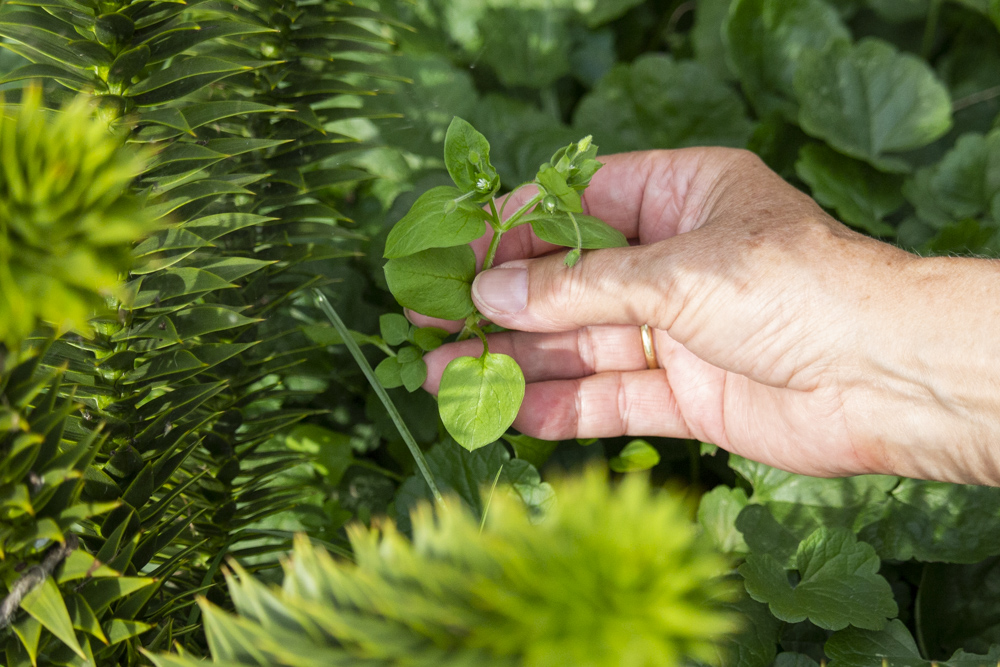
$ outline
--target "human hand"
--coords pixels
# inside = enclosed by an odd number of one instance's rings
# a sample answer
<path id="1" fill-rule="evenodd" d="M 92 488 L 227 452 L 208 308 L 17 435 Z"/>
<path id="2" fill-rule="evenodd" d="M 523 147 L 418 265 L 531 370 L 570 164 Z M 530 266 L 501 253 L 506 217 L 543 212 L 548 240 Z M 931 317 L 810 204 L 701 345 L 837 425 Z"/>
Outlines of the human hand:
<path id="1" fill-rule="evenodd" d="M 948 284 L 956 279 L 982 286 L 986 298 L 994 269 L 974 260 L 928 260 L 850 231 L 744 150 L 694 148 L 608 156 L 584 195 L 585 212 L 609 223 L 639 245 L 587 252 L 577 267 L 567 268 L 553 246 L 538 240 L 524 224 L 502 239 L 495 268 L 478 275 L 472 296 L 480 313 L 512 332 L 491 335 L 490 351 L 512 355 L 524 370 L 528 387 L 514 427 L 529 435 L 550 439 L 651 435 L 704 440 L 751 459 L 797 473 L 820 476 L 884 473 L 955 481 L 1000 482 L 996 456 L 969 449 L 976 439 L 997 440 L 1000 391 L 993 382 L 976 381 L 967 360 L 981 342 L 971 333 L 960 355 L 947 340 L 955 314 Z M 480 354 L 481 342 L 470 340 L 445 346 L 427 355 L 429 391 L 436 392 L 443 368 L 456 356 Z M 638 326 L 652 326 L 659 369 L 648 370 Z M 964 315 L 990 327 L 980 312 L 996 313 L 994 305 L 978 309 L 971 297 Z M 472 244 L 482 262 L 489 237 Z M 414 315 L 420 324 L 442 324 Z"/>

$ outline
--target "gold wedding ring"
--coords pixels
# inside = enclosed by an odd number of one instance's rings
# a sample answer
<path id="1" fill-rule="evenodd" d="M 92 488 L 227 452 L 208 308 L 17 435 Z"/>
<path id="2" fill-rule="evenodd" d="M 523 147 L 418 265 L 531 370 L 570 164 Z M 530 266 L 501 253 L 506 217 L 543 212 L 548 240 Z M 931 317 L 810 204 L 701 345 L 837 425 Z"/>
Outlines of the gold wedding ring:
<path id="1" fill-rule="evenodd" d="M 655 351 L 654 341 L 651 329 L 646 323 L 640 327 L 641 338 L 643 349 L 648 368 L 651 370 L 660 368 L 659 367 Z"/>

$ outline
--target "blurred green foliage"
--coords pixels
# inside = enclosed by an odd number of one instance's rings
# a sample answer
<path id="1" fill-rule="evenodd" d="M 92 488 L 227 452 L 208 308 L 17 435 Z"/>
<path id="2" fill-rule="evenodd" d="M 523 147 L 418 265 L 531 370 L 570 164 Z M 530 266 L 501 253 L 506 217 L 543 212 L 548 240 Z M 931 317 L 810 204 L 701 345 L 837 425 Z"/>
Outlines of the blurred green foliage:
<path id="1" fill-rule="evenodd" d="M 990 0 L 419 0 L 368 5 L 322 0 L 207 2 L 9 0 L 0 9 L 0 84 L 5 92 L 3 145 L 38 167 L 52 163 L 41 146 L 67 147 L 66 199 L 50 184 L 15 211 L 23 223 L 56 225 L 75 251 L 102 258 L 92 274 L 54 263 L 49 283 L 100 306 L 110 274 L 124 272 L 125 290 L 93 324 L 91 339 L 57 329 L 83 312 L 38 299 L 19 309 L 1 325 L 22 335 L 39 318 L 50 323 L 17 348 L 7 332 L 0 385 L 0 599 L 20 598 L 0 627 L 3 664 L 143 664 L 145 651 L 184 650 L 188 659 L 209 655 L 202 608 L 217 639 L 233 626 L 256 633 L 305 602 L 250 582 L 282 579 L 275 562 L 298 530 L 338 557 L 364 556 L 355 569 L 300 543 L 297 554 L 348 580 L 421 552 L 390 529 L 343 527 L 388 514 L 403 535 L 439 531 L 425 508 L 413 524 L 408 511 L 433 495 L 392 419 L 312 299 L 311 288 L 323 289 L 373 366 L 395 358 L 401 387 L 389 391 L 438 485 L 468 508 L 453 507 L 462 546 L 443 540 L 448 558 L 479 554 L 490 568 L 517 560 L 497 561 L 505 545 L 540 540 L 517 506 L 551 532 L 572 522 L 582 533 L 602 526 L 600 549 L 639 542 L 658 545 L 689 529 L 660 530 L 651 513 L 605 524 L 600 513 L 562 506 L 548 479 L 589 463 L 622 471 L 649 468 L 651 483 L 682 486 L 708 539 L 742 566 L 727 575 L 750 593 L 728 605 L 742 630 L 725 646 L 722 663 L 750 667 L 823 664 L 995 664 L 1000 632 L 1000 491 L 878 476 L 826 481 L 790 475 L 690 441 L 614 439 L 549 443 L 512 433 L 471 453 L 442 430 L 433 400 L 402 375 L 403 363 L 440 344 L 444 333 L 402 324 L 381 272 L 385 237 L 421 192 L 449 182 L 441 151 L 446 129 L 456 114 L 484 132 L 505 190 L 529 180 L 554 150 L 590 133 L 605 152 L 715 144 L 749 148 L 847 225 L 922 253 L 996 255 L 1000 249 L 1000 129 L 1000 5 Z M 621 601 L 616 577 L 631 577 L 640 546 L 599 562 L 617 570 L 566 567 L 610 603 L 565 629 L 571 651 L 592 646 L 584 630 Z M 36 114 L 70 133 L 61 142 L 48 132 L 29 146 L 7 139 L 29 80 L 42 80 L 51 111 Z M 98 235 L 73 236 L 82 218 L 50 213 L 91 201 L 101 222 L 129 222 L 114 246 L 98 246 Z M 526 582 L 562 604 L 584 590 L 558 572 Z M 80 93 L 92 97 L 107 128 L 59 120 L 84 111 L 62 105 Z M 673 637 L 645 602 L 630 632 Z M 125 254 L 120 249 L 148 224 L 131 207 L 145 197 L 145 215 L 165 225 Z M 121 142 L 156 152 L 144 167 L 119 149 Z M 4 246 L 6 267 L 28 266 L 23 246 Z M 83 188 L 90 164 L 109 176 L 101 188 Z M 499 517 L 518 515 L 516 529 L 493 533 Z M 274 616 L 260 615 L 251 600 L 276 601 Z M 4 245 L 9 241 L 15 213 L 3 207 Z M 35 243 L 32 250 L 51 260 L 57 244 Z M 226 558 L 241 575 L 225 587 Z M 418 620 L 417 607 L 395 611 L 401 620 Z M 402 622 L 397 637 L 426 637 Z M 489 495 L 512 489 L 519 505 Z M 15 199 L 4 181 L 0 207 Z M 650 567 L 647 583 L 671 571 Z M 0 164 L 25 166 L 4 152 Z M 381 588 L 385 605 L 400 601 Z"/>

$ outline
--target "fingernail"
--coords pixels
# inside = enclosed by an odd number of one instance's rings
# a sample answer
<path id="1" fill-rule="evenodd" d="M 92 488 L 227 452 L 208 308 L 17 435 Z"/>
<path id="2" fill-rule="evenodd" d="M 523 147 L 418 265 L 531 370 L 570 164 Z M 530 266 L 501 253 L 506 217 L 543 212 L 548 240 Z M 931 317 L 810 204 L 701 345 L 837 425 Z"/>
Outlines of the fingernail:
<path id="1" fill-rule="evenodd" d="M 526 305 L 528 292 L 528 277 L 527 270 L 523 268 L 506 268 L 487 270 L 478 275 L 472 286 L 473 299 L 482 306 L 494 312 L 501 313 L 515 313 L 524 309 Z"/>

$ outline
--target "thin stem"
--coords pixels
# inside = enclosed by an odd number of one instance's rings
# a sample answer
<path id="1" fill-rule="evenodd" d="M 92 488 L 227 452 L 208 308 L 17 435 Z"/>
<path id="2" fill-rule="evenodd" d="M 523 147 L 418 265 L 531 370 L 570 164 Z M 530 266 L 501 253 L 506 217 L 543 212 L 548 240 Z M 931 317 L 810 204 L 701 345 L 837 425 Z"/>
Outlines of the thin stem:
<path id="1" fill-rule="evenodd" d="M 394 404 L 384 388 L 378 381 L 370 365 L 344 323 L 322 292 L 318 289 L 313 289 L 314 298 L 317 304 L 343 339 L 346 346 L 386 409 L 389 415 L 411 453 L 435 500 L 441 503 L 442 497 L 427 464 L 423 454 Z"/>
<path id="2" fill-rule="evenodd" d="M 994 86 L 961 98 L 955 101 L 952 106 L 952 111 L 955 112 L 976 104 L 993 99 L 1000 96 L 1000 86 Z"/>
<path id="3" fill-rule="evenodd" d="M 374 471 L 399 482 L 404 481 L 404 477 L 396 473 L 386 469 L 372 462 L 365 459 L 351 459 L 351 465 Z"/>
<path id="4" fill-rule="evenodd" d="M 509 193 L 505 196 L 499 212 L 500 217 L 502 221 L 503 213 L 507 204 L 516 192 L 527 185 L 531 184 L 531 182 L 526 182 L 521 184 L 516 187 Z"/>
<path id="5" fill-rule="evenodd" d="M 499 243 L 504 231 L 500 229 L 494 229 L 494 233 L 487 251 L 482 268 L 484 271 L 492 268 L 496 253 L 498 249 Z"/>
<path id="6" fill-rule="evenodd" d="M 489 508 L 503 468 L 503 464 L 502 463 L 497 472 L 491 488 L 491 490 L 486 502 L 481 519 L 479 528 L 479 532 L 482 533 L 485 525 Z"/>
<path id="7" fill-rule="evenodd" d="M 527 202 L 507 219 L 503 224 L 504 232 L 515 226 L 518 220 L 526 213 L 543 199 L 543 195 L 539 193 L 535 195 L 532 199 Z"/>
<path id="8" fill-rule="evenodd" d="M 482 330 L 478 325 L 474 325 L 471 329 L 471 332 L 475 334 L 481 341 L 483 345 L 483 352 L 481 356 L 484 357 L 489 354 L 489 350 L 488 341 L 485 334 Z"/>

